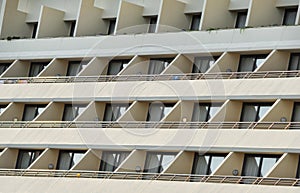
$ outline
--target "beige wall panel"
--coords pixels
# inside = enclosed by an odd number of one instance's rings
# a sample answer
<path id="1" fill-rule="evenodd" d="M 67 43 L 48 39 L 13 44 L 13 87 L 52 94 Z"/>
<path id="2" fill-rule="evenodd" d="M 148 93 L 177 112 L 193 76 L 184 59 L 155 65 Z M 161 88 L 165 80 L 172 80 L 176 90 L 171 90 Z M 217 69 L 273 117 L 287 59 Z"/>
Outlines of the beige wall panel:
<path id="1" fill-rule="evenodd" d="M 69 27 L 68 26 L 64 21 L 65 12 L 59 10 L 44 6 L 42 6 L 39 21 L 37 32 L 37 38 L 54 37 L 61 37 L 68 36 L 69 31 Z"/>
<path id="2" fill-rule="evenodd" d="M 273 168 L 267 175 L 267 177 L 287 178 L 294 178 L 296 177 L 296 173 L 298 168 L 299 156 L 298 154 L 293 154 L 285 153 L 277 162 Z"/>
<path id="3" fill-rule="evenodd" d="M 255 72 L 264 71 L 284 71 L 288 70 L 289 61 L 290 53 L 285 51 L 283 51 L 273 50 L 269 55 L 266 60 L 260 67 L 255 70 Z"/>
<path id="4" fill-rule="evenodd" d="M 149 58 L 145 57 L 138 56 L 136 55 L 130 62 L 126 68 L 120 73 L 118 74 L 123 75 L 133 75 L 146 74 L 148 73 L 149 63 Z"/>
<path id="5" fill-rule="evenodd" d="M 187 57 L 181 54 L 180 54 L 176 56 L 176 57 L 170 64 L 162 73 L 163 74 L 178 74 L 191 73 L 192 71 L 193 65 L 193 61 L 191 60 Z"/>
<path id="6" fill-rule="evenodd" d="M 19 60 L 15 60 L 10 66 L 2 75 L 2 77 L 27 77 L 29 73 L 30 67 L 30 63 L 29 61 Z"/>
<path id="7" fill-rule="evenodd" d="M 36 121 L 61 121 L 62 119 L 63 114 L 64 110 L 64 103 L 50 102 L 47 106 L 47 107 L 36 119 Z"/>
<path id="8" fill-rule="evenodd" d="M 68 66 L 68 61 L 63 59 L 53 59 L 48 65 L 39 75 L 39 77 L 48 76 L 65 76 L 67 72 Z"/>
<path id="9" fill-rule="evenodd" d="M 17 161 L 18 155 L 18 151 L 19 153 L 18 149 L 14 149 L 6 148 L 6 149 L 2 151 L 0 158 L 0 167 L 3 168 L 11 169 L 15 169 Z"/>
<path id="10" fill-rule="evenodd" d="M 94 0 L 82 0 L 81 2 L 81 6 L 79 15 L 77 21 L 77 27 L 75 31 L 76 36 L 87 36 L 92 35 L 107 34 L 108 25 L 107 24 L 102 18 L 102 17 L 104 10 L 100 8 L 94 6 Z"/>
<path id="11" fill-rule="evenodd" d="M 280 122 L 280 120 L 283 116 L 284 117 L 286 118 L 288 122 L 291 121 L 293 110 L 293 106 L 294 102 L 290 100 L 278 99 L 278 100 L 272 107 L 269 112 L 270 113 L 266 113 L 266 117 L 265 115 L 260 121 L 261 122 Z"/>
<path id="12" fill-rule="evenodd" d="M 207 183 L 197 183 L 160 181 L 136 180 L 106 179 L 62 178 L 53 178 L 45 177 L 37 179 L 36 177 L 29 177 L 19 178 L 21 177 L 2 176 L 0 179 L 2 184 L 1 188 L 3 192 L 22 192 L 39 193 L 47 191 L 50 192 L 70 192 L 74 193 L 85 192 L 95 192 L 96 189 L 98 193 L 117 192 L 122 192 L 139 193 L 137 192 L 150 193 L 160 192 L 169 193 L 180 192 L 199 193 L 199 191 L 204 192 L 222 192 L 239 193 L 244 192 L 267 193 L 297 193 L 299 192 L 298 188 L 293 187 L 277 186 L 247 185 L 229 184 Z M 16 184 L 20 184 L 17 187 Z"/>
<path id="13" fill-rule="evenodd" d="M 107 73 L 107 67 L 110 60 L 109 58 L 101 58 L 95 57 L 89 62 L 88 66 L 79 73 L 78 76 L 95 76 L 106 75 Z"/>
<path id="14" fill-rule="evenodd" d="M 193 163 L 194 157 L 194 152 L 187 152 L 183 151 L 179 153 L 174 160 L 165 171 L 162 172 L 165 173 L 182 174 L 190 174 L 192 170 Z"/>
<path id="15" fill-rule="evenodd" d="M 147 20 L 143 17 L 144 7 L 129 2 L 123 1 L 121 1 L 118 15 L 117 19 L 116 34 L 131 34 L 142 33 L 146 33 L 148 29 L 148 25 Z"/>
<path id="16" fill-rule="evenodd" d="M 246 22 L 246 26 L 256 27 L 267 26 L 277 25 L 281 25 L 282 20 L 283 10 L 276 8 L 276 0 L 251 0 L 250 6 L 248 14 L 248 18 Z"/>
<path id="17" fill-rule="evenodd" d="M 182 2 L 175 0 L 162 0 L 161 3 L 161 9 L 160 13 L 158 17 L 158 25 L 156 29 L 157 32 L 173 32 L 185 30 L 189 29 L 189 25 L 190 25 L 189 19 L 184 13 L 186 4 Z"/>
<path id="18" fill-rule="evenodd" d="M 142 170 L 143 172 L 147 153 L 146 151 L 138 150 L 133 150 L 123 163 L 117 168 L 115 172 L 134 172 L 136 171 L 136 167 L 139 166 Z"/>
<path id="19" fill-rule="evenodd" d="M 1 121 L 14 121 L 15 117 L 18 121 L 21 121 L 23 116 L 24 107 L 24 103 L 11 103 L 5 110 L 1 115 L 0 118 Z"/>
<path id="20" fill-rule="evenodd" d="M 135 101 L 123 115 L 124 116 L 120 117 L 118 121 L 145 121 L 147 117 L 148 111 L 148 105 L 150 105 L 146 102 L 143 102 Z"/>
<path id="21" fill-rule="evenodd" d="M 232 173 L 233 170 L 238 170 L 239 173 L 237 174 L 240 176 L 242 171 L 243 165 L 244 155 L 243 153 L 231 152 L 230 152 L 221 164 L 220 167 L 217 168 L 215 172 L 212 173 L 212 175 L 219 175 L 230 176 L 234 175 Z"/>
<path id="22" fill-rule="evenodd" d="M 50 149 L 48 148 L 43 151 L 43 152 L 39 157 L 29 168 L 30 169 L 48 169 L 48 165 L 53 163 L 54 169 L 56 168 L 59 154 L 59 150 L 55 149 Z"/>
<path id="23" fill-rule="evenodd" d="M 230 4 L 230 0 L 206 0 L 205 5 L 204 11 L 202 14 L 202 18 L 200 26 L 200 30 L 205 30 L 221 28 L 232 28 L 234 25 L 235 18 L 234 14 L 229 11 L 228 10 Z"/>
<path id="24" fill-rule="evenodd" d="M 230 69 L 232 72 L 236 72 L 238 69 L 240 54 L 235 53 L 225 52 L 220 57 L 210 69 L 208 69 L 207 73 L 212 73 L 225 72 Z"/>
<path id="25" fill-rule="evenodd" d="M 31 37 L 32 29 L 29 25 L 25 23 L 26 18 L 27 14 L 18 10 L 18 6 L 19 0 L 4 0 L 3 2 L 5 6 L 4 14 L 2 23 L 1 34 L 1 38 L 12 37 L 12 36 L 25 37 Z"/>
<path id="26" fill-rule="evenodd" d="M 81 159 L 77 165 L 75 165 L 70 169 L 73 170 L 80 170 L 95 171 L 99 171 L 99 168 L 101 159 L 102 151 L 89 149 L 85 154 L 83 158 Z"/>

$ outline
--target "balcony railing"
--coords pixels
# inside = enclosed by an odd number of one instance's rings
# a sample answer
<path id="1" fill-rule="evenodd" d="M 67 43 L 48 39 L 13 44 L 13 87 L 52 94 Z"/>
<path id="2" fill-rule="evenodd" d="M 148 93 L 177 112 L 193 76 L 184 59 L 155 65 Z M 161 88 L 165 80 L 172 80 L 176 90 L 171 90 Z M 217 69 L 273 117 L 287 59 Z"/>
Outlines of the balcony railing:
<path id="1" fill-rule="evenodd" d="M 198 183 L 236 184 L 264 185 L 279 186 L 292 186 L 296 187 L 300 186 L 300 179 L 292 178 L 277 178 L 259 177 L 237 176 L 213 176 L 203 175 L 181 174 L 168 174 L 148 173 L 126 172 L 110 172 L 92 171 L 58 170 L 41 170 L 33 169 L 27 170 L 5 169 L 0 169 L 0 176 L 12 176 L 35 177 L 53 177 L 76 178 L 89 178 L 110 179 L 133 180 L 143 180 L 166 181 L 193 182 Z"/>
<path id="2" fill-rule="evenodd" d="M 65 83 L 88 82 L 113 82 L 136 81 L 159 81 L 182 80 L 198 80 L 221 79 L 245 79 L 268 78 L 285 78 L 300 77 L 300 71 L 265 71 L 263 72 L 229 72 L 207 73 L 199 73 L 177 74 L 166 74 L 150 75 L 146 74 L 134 75 L 111 75 L 89 76 L 80 76 L 70 77 L 72 76 L 65 77 L 61 76 L 49 77 L 34 77 L 2 78 L 0 80 L 0 84 L 18 84 L 41 83 Z"/>
<path id="3" fill-rule="evenodd" d="M 170 129 L 254 129 L 275 130 L 300 129 L 300 122 L 157 122 L 135 121 L 120 121 L 116 122 L 96 121 L 2 121 L 0 124 L 0 128 L 147 128 Z"/>

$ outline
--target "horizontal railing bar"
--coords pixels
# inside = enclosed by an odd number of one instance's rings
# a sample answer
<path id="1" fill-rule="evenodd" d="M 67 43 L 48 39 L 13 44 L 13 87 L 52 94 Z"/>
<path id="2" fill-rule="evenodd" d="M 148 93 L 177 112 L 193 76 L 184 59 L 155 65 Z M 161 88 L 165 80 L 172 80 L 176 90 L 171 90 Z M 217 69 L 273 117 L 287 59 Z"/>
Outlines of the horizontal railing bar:
<path id="1" fill-rule="evenodd" d="M 264 71 L 262 72 L 228 72 L 206 73 L 198 73 L 176 74 L 154 74 L 121 75 L 111 75 L 89 76 L 60 76 L 38 77 L 4 77 L 0 78 L 0 84 L 18 84 L 41 83 L 58 83 L 95 82 L 110 82 L 133 81 L 159 81 L 182 80 L 193 80 L 216 79 L 242 79 L 265 78 L 280 78 L 299 77 L 299 71 Z"/>
<path id="2" fill-rule="evenodd" d="M 283 130 L 290 129 L 300 129 L 300 122 L 178 122 L 170 121 L 172 122 L 165 121 L 159 122 L 137 121 L 116 121 L 112 122 L 106 121 L 0 121 L 0 128 L 149 128 L 172 129 L 257 129 L 274 130 L 279 129 Z"/>
<path id="3" fill-rule="evenodd" d="M 242 176 L 215 176 L 188 174 L 154 173 L 130 172 L 114 172 L 96 171 L 74 170 L 54 170 L 32 169 L 0 169 L 0 176 L 14 176 L 37 177 L 53 177 L 76 178 L 89 178 L 110 179 L 133 180 L 144 180 L 167 181 L 194 182 L 197 183 L 224 183 L 239 184 L 262 185 L 285 186 L 299 186 L 299 179 L 295 178 L 276 178 L 264 177 Z"/>

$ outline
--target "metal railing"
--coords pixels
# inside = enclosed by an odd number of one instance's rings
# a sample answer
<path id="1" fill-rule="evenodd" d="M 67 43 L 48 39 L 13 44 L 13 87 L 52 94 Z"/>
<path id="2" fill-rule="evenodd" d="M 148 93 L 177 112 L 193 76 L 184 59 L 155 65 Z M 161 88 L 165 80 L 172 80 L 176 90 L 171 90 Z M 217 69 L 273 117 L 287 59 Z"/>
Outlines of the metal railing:
<path id="1" fill-rule="evenodd" d="M 227 184 L 225 183 L 234 184 L 241 184 L 260 185 L 283 186 L 300 186 L 300 179 L 292 178 L 272 178 L 266 177 L 232 176 L 220 176 L 214 175 L 210 176 L 206 175 L 180 174 L 143 173 L 131 172 L 106 172 L 100 171 L 68 170 L 44 170 L 32 169 L 28 170 L 8 169 L 0 169 L 0 176 L 12 176 L 35 177 L 43 177 L 78 178 L 89 178 L 110 179 L 133 180 L 143 180 L 166 181 L 193 182 L 198 183 L 216 183 Z"/>
<path id="2" fill-rule="evenodd" d="M 263 72 L 229 72 L 207 73 L 199 73 L 177 74 L 164 74 L 150 75 L 146 74 L 132 75 L 111 75 L 89 76 L 70 76 L 40 77 L 26 77 L 0 78 L 0 84 L 19 84 L 42 83 L 65 83 L 88 82 L 113 82 L 136 81 L 157 81 L 180 80 L 198 80 L 221 79 L 244 79 L 267 78 L 277 78 L 300 77 L 300 71 L 265 71 Z"/>
<path id="3" fill-rule="evenodd" d="M 157 122 L 135 121 L 120 121 L 116 122 L 96 121 L 0 121 L 0 128 L 138 128 L 146 128 L 169 129 L 257 129 L 274 130 L 279 129 L 283 130 L 290 129 L 300 129 L 300 122 Z"/>

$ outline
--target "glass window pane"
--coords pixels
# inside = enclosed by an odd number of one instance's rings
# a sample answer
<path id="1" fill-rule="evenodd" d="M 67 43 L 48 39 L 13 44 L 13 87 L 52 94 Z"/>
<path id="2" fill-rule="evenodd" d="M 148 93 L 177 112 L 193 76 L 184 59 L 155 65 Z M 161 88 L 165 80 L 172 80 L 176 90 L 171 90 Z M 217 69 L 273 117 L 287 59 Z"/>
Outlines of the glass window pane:
<path id="1" fill-rule="evenodd" d="M 300 103 L 295 103 L 294 106 L 293 114 L 292 119 L 293 122 L 300 122 Z"/>
<path id="2" fill-rule="evenodd" d="M 79 105 L 75 104 L 71 105 L 72 104 L 66 104 L 64 109 L 63 120 L 64 121 L 72 121 L 85 110 L 87 105 Z"/>
<path id="3" fill-rule="evenodd" d="M 39 75 L 39 74 L 48 64 L 48 62 L 32 62 L 31 65 L 29 75 L 29 77 L 34 77 L 38 75 Z"/>
<path id="4" fill-rule="evenodd" d="M 223 161 L 225 157 L 223 156 L 212 156 L 211 159 L 209 174 L 213 173 L 220 165 Z"/>
<path id="5" fill-rule="evenodd" d="M 158 103 L 159 104 L 155 103 L 151 103 L 149 106 L 147 121 L 160 121 L 162 118 L 163 114 L 164 104 Z"/>
<path id="6" fill-rule="evenodd" d="M 219 110 L 222 104 L 212 104 L 212 106 L 210 106 L 210 108 L 208 116 L 207 121 L 211 119 Z"/>
<path id="7" fill-rule="evenodd" d="M 151 17 L 149 22 L 149 26 L 148 33 L 155 33 L 156 29 L 157 20 L 157 16 L 153 17 Z"/>
<path id="8" fill-rule="evenodd" d="M 116 153 L 108 152 L 103 152 L 102 158 L 101 162 L 100 171 L 114 171 L 115 167 L 114 168 L 115 163 Z"/>
<path id="9" fill-rule="evenodd" d="M 238 12 L 237 15 L 236 23 L 235 27 L 238 28 L 244 28 L 246 23 L 247 15 L 247 11 L 243 12 Z"/>
<path id="10" fill-rule="evenodd" d="M 299 69 L 300 65 L 300 54 L 291 54 L 289 66 L 289 68 L 287 69 L 292 70 L 299 70 L 300 68 Z"/>
<path id="11" fill-rule="evenodd" d="M 176 155 L 175 154 L 171 155 L 168 155 L 164 154 L 162 158 L 160 170 L 160 172 L 164 171 L 172 162 L 174 159 Z"/>
<path id="12" fill-rule="evenodd" d="M 250 56 L 241 56 L 240 60 L 239 69 L 238 71 L 241 72 L 250 72 L 254 70 L 255 60 L 255 58 Z"/>
<path id="13" fill-rule="evenodd" d="M 160 168 L 160 164 L 161 156 L 160 154 L 152 153 L 148 153 L 147 156 L 145 166 L 145 172 L 152 173 L 159 173 Z"/>
<path id="14" fill-rule="evenodd" d="M 192 174 L 201 175 L 207 175 L 208 166 L 209 162 L 209 156 L 207 156 L 195 154 L 194 164 Z"/>
<path id="15" fill-rule="evenodd" d="M 298 10 L 296 9 L 285 9 L 285 12 L 283 21 L 283 25 L 295 25 L 297 13 Z"/>
<path id="16" fill-rule="evenodd" d="M 259 172 L 259 169 L 261 157 L 257 157 L 249 155 L 245 155 L 244 165 L 243 168 L 242 175 L 245 176 L 258 176 Z"/>
<path id="17" fill-rule="evenodd" d="M 122 61 L 112 61 L 109 63 L 107 75 L 116 75 L 122 70 L 123 66 L 123 65 Z"/>
<path id="18" fill-rule="evenodd" d="M 57 166 L 57 169 L 60 170 L 69 170 L 71 165 L 72 157 L 72 152 L 60 152 L 59 159 Z"/>
<path id="19" fill-rule="evenodd" d="M 167 104 L 165 104 L 165 106 L 163 110 L 162 118 L 163 118 L 170 113 L 170 112 L 173 108 L 173 105 Z"/>
<path id="20" fill-rule="evenodd" d="M 262 163 L 260 175 L 261 177 L 265 177 L 266 175 L 275 164 L 277 162 L 278 158 L 263 158 L 263 162 Z"/>
<path id="21" fill-rule="evenodd" d="M 257 59 L 256 58 L 255 69 L 259 67 L 265 62 L 266 58 L 267 57 L 259 57 Z"/>
<path id="22" fill-rule="evenodd" d="M 78 163 L 79 163 L 79 162 L 82 158 L 84 155 L 83 151 L 82 153 L 74 153 L 72 161 L 71 166 L 72 167 Z"/>
<path id="23" fill-rule="evenodd" d="M 271 106 L 260 106 L 259 113 L 258 112 L 257 122 L 259 120 L 267 113 Z"/>
<path id="24" fill-rule="evenodd" d="M 202 13 L 195 15 L 192 16 L 192 20 L 190 30 L 195 30 L 196 31 L 200 29 L 201 14 Z"/>
<path id="25" fill-rule="evenodd" d="M 5 105 L 0 105 L 0 114 L 5 110 L 7 106 Z"/>
<path id="26" fill-rule="evenodd" d="M 28 151 L 19 151 L 18 162 L 17 160 L 17 165 L 16 169 L 27 169 L 31 163 L 31 160 L 32 152 Z"/>
<path id="27" fill-rule="evenodd" d="M 193 69 L 193 71 L 191 72 L 196 73 L 203 73 L 207 72 L 208 69 L 213 65 L 215 61 L 213 57 L 195 57 Z"/>
<path id="28" fill-rule="evenodd" d="M 257 112 L 258 110 L 258 106 L 256 105 L 248 104 L 244 104 L 242 112 L 241 121 L 242 122 L 252 122 L 256 121 Z"/>
<path id="29" fill-rule="evenodd" d="M 109 19 L 109 24 L 108 35 L 110 35 L 114 34 L 115 31 L 116 19 L 111 19 L 110 21 Z"/>
<path id="30" fill-rule="evenodd" d="M 12 63 L 0 63 L 0 75 L 6 71 L 9 67 L 11 64 Z"/>

